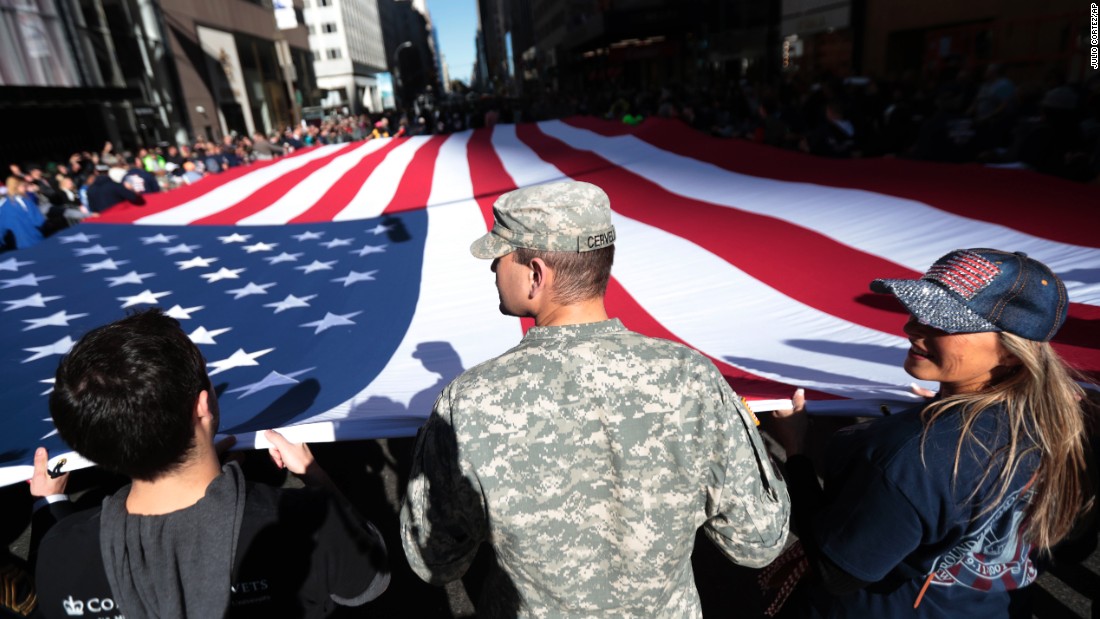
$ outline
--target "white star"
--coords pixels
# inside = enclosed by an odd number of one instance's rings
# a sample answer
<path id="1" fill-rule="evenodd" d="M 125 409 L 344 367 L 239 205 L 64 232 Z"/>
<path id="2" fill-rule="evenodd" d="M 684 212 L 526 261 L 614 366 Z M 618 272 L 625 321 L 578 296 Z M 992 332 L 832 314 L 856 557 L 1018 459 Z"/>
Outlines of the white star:
<path id="1" fill-rule="evenodd" d="M 343 326 L 357 324 L 349 319 L 363 312 L 357 311 L 347 314 L 341 315 L 337 315 L 327 312 L 324 318 L 320 320 L 301 324 L 300 327 L 315 327 L 315 334 L 335 326 Z"/>
<path id="2" fill-rule="evenodd" d="M 74 242 L 90 242 L 92 239 L 99 238 L 100 235 L 93 234 L 89 235 L 83 232 L 59 237 L 59 239 L 62 244 L 66 244 Z"/>
<path id="3" fill-rule="evenodd" d="M 279 244 L 277 243 L 269 243 L 259 242 L 249 246 L 244 246 L 243 248 L 248 254 L 264 251 L 270 251 Z"/>
<path id="4" fill-rule="evenodd" d="M 131 271 L 130 273 L 120 276 L 106 277 L 104 280 L 110 282 L 109 288 L 124 284 L 144 284 L 143 279 L 145 278 L 154 276 L 154 273 L 144 273 L 140 274 L 135 271 Z"/>
<path id="5" fill-rule="evenodd" d="M 122 260 L 116 261 L 110 258 L 104 260 L 99 262 L 82 265 L 85 273 L 103 270 L 117 270 L 121 265 L 128 264 L 130 260 Z"/>
<path id="6" fill-rule="evenodd" d="M 193 253 L 193 250 L 199 248 L 201 245 L 189 245 L 185 243 L 182 243 L 175 246 L 160 248 L 166 256 L 178 254 L 188 254 Z"/>
<path id="7" fill-rule="evenodd" d="M 10 271 L 14 272 L 18 270 L 20 266 L 33 264 L 33 261 L 19 261 L 13 257 L 0 262 L 0 271 Z"/>
<path id="8" fill-rule="evenodd" d="M 292 238 L 302 241 L 308 240 L 317 239 L 321 238 L 324 234 L 324 232 L 319 232 L 307 231 L 300 234 L 292 235 Z"/>
<path id="9" fill-rule="evenodd" d="M 64 355 L 72 348 L 75 342 L 70 336 L 66 336 L 52 344 L 45 346 L 28 348 L 22 349 L 35 354 L 20 363 L 26 363 L 52 355 Z"/>
<path id="10" fill-rule="evenodd" d="M 350 245 L 353 239 L 349 238 L 345 239 L 336 238 L 326 242 L 319 244 L 325 247 L 330 249 L 335 247 L 342 246 Z"/>
<path id="11" fill-rule="evenodd" d="M 394 228 L 392 225 L 388 226 L 381 223 L 371 229 L 367 230 L 368 232 L 372 232 L 373 234 L 378 235 L 382 234 Z"/>
<path id="12" fill-rule="evenodd" d="M 288 309 L 302 307 L 310 307 L 308 301 L 316 297 L 318 295 L 309 295 L 301 298 L 297 297 L 292 294 L 290 294 L 282 301 L 274 303 L 265 304 L 264 307 L 273 307 L 276 314 Z"/>
<path id="13" fill-rule="evenodd" d="M 117 250 L 118 246 L 111 246 L 105 247 L 99 244 L 90 247 L 74 248 L 74 256 L 79 257 L 91 255 L 107 255 L 108 251 Z"/>
<path id="14" fill-rule="evenodd" d="M 141 237 L 141 241 L 143 245 L 147 245 L 161 243 L 167 243 L 177 238 L 177 235 L 165 235 L 161 232 L 156 235 L 148 237 Z"/>
<path id="15" fill-rule="evenodd" d="M 296 261 L 304 253 L 294 253 L 292 254 L 284 252 L 276 256 L 271 256 L 263 257 L 263 259 L 267 261 L 272 265 L 284 262 Z"/>
<path id="16" fill-rule="evenodd" d="M 234 299 L 239 299 L 249 295 L 260 294 L 266 294 L 266 289 L 276 285 L 272 283 L 257 285 L 251 282 L 245 286 L 246 287 L 225 291 L 229 294 L 234 294 Z"/>
<path id="17" fill-rule="evenodd" d="M 65 309 L 50 316 L 36 319 L 25 319 L 22 321 L 30 324 L 22 330 L 26 331 L 46 326 L 69 326 L 67 321 L 89 315 L 86 313 L 68 315 Z"/>
<path id="18" fill-rule="evenodd" d="M 50 301 L 62 298 L 61 296 L 44 296 L 40 293 L 36 293 L 23 299 L 2 301 L 10 306 L 3 311 L 8 311 L 24 307 L 35 307 L 44 308 L 46 303 Z"/>
<path id="19" fill-rule="evenodd" d="M 196 257 L 185 261 L 176 261 L 176 264 L 179 266 L 180 270 L 186 270 L 192 268 L 200 267 L 202 268 L 209 267 L 214 262 L 218 261 L 217 257 L 212 258 Z"/>
<path id="20" fill-rule="evenodd" d="M 243 349 L 239 349 L 228 358 L 209 363 L 207 365 L 216 369 L 207 373 L 211 376 L 233 368 L 247 366 L 259 366 L 255 359 L 276 349 L 271 348 L 251 353 L 246 353 Z"/>
<path id="21" fill-rule="evenodd" d="M 387 245 L 383 245 L 375 246 L 367 244 L 363 247 L 357 250 L 353 250 L 348 253 L 357 254 L 361 257 L 369 254 L 378 253 L 384 253 Z"/>
<path id="22" fill-rule="evenodd" d="M 140 294 L 127 297 L 118 297 L 117 299 L 124 302 L 122 308 L 130 307 L 139 304 L 157 304 L 159 298 L 169 295 L 171 291 L 155 293 L 147 289 Z"/>
<path id="23" fill-rule="evenodd" d="M 191 313 L 204 309 L 204 306 L 197 306 L 186 308 L 184 308 L 177 304 L 165 312 L 166 315 L 178 320 L 191 319 Z"/>
<path id="24" fill-rule="evenodd" d="M 207 283 L 213 283 L 225 279 L 239 279 L 239 274 L 245 270 L 244 268 L 236 269 L 228 269 L 223 267 L 219 271 L 200 275 L 209 282 Z"/>
<path id="25" fill-rule="evenodd" d="M 213 338 L 230 330 L 232 328 L 227 328 L 208 330 L 201 325 L 188 336 L 194 344 L 216 344 L 216 342 Z"/>
<path id="26" fill-rule="evenodd" d="M 288 385 L 297 384 L 300 382 L 295 378 L 316 368 L 311 367 L 306 369 L 295 372 L 284 374 L 272 371 L 266 376 L 261 381 L 233 389 L 228 390 L 227 393 L 244 392 L 237 398 L 240 399 L 267 388 Z"/>
<path id="27" fill-rule="evenodd" d="M 217 238 L 222 241 L 223 244 L 227 244 L 237 242 L 246 242 L 250 239 L 252 235 L 242 235 L 238 233 L 234 233 L 227 236 L 221 236 Z"/>
<path id="28" fill-rule="evenodd" d="M 293 267 L 298 270 L 302 270 L 304 274 L 307 274 L 315 271 L 324 270 L 331 270 L 333 263 L 334 265 L 337 261 L 333 261 L 323 262 L 315 260 L 311 264 L 302 266 Z"/>
<path id="29" fill-rule="evenodd" d="M 49 275 L 39 277 L 32 273 L 15 279 L 10 279 L 0 280 L 1 288 L 9 288 L 17 286 L 35 286 L 37 287 L 40 281 L 44 281 L 48 279 L 52 279 L 54 276 Z"/>
<path id="30" fill-rule="evenodd" d="M 53 390 L 55 382 L 55 378 L 48 378 L 37 381 L 43 384 L 47 384 L 51 386 L 45 391 L 40 394 L 44 396 L 50 394 Z M 42 421 L 52 422 L 52 418 L 43 418 Z M 50 436 L 57 431 L 55 429 L 53 432 L 46 436 Z"/>
<path id="31" fill-rule="evenodd" d="M 347 287 L 354 283 L 361 281 L 372 281 L 376 279 L 372 276 L 379 271 L 378 270 L 374 270 L 366 272 L 357 272 L 352 269 L 347 276 L 330 280 L 334 282 L 343 282 L 345 287 Z"/>

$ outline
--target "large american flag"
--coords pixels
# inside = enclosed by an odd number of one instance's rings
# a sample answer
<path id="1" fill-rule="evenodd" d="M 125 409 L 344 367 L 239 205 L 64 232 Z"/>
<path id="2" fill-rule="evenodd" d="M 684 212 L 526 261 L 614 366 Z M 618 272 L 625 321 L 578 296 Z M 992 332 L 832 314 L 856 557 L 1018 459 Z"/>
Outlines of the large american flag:
<path id="1" fill-rule="evenodd" d="M 3 321 L 4 432 L 0 433 L 0 485 L 28 478 L 33 449 L 40 444 L 75 463 L 48 420 L 47 396 L 58 360 L 86 330 L 152 304 L 177 317 L 204 353 L 222 405 L 222 430 L 252 447 L 258 430 L 283 426 L 295 441 L 411 435 L 426 417 L 439 390 L 458 373 L 517 344 L 527 324 L 501 315 L 488 262 L 472 258 L 467 247 L 492 224 L 491 204 L 501 194 L 514 188 L 570 178 L 596 183 L 609 194 L 619 237 L 607 309 L 635 331 L 683 342 L 709 355 L 740 394 L 754 401 L 788 398 L 795 386 L 806 387 L 811 398 L 905 398 L 911 380 L 900 367 L 908 344 L 900 330 L 906 316 L 893 299 L 868 292 L 867 283 L 877 277 L 916 277 L 938 257 L 956 248 L 985 247 L 1025 251 L 1064 276 L 1073 304 L 1056 346 L 1069 361 L 1095 378 L 1100 376 L 1100 287 L 1099 186 L 1075 184 L 1025 171 L 883 159 L 847 161 L 827 160 L 697 133 L 676 122 L 653 119 L 634 127 L 581 118 L 430 136 L 324 146 L 232 171 L 150 199 L 146 207 L 119 206 L 95 222 L 64 231 L 34 248 L 0 255 L 0 317 Z"/>

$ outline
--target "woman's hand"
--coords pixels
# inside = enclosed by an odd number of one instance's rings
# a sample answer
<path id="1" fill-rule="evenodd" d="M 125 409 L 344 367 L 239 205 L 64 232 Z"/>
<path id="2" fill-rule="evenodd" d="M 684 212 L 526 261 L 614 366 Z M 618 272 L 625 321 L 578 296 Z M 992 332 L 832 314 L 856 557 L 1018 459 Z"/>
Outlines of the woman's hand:
<path id="1" fill-rule="evenodd" d="M 797 389 L 792 396 L 792 409 L 778 409 L 772 412 L 772 421 L 768 427 L 768 431 L 784 449 L 788 457 L 804 452 L 808 432 L 809 420 L 805 411 L 805 397 L 803 389 Z"/>

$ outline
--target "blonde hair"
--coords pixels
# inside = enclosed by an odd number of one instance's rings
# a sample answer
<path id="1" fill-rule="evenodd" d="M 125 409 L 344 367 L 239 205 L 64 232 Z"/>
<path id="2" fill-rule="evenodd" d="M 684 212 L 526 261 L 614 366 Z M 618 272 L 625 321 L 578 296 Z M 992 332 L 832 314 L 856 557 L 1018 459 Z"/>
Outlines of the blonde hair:
<path id="1" fill-rule="evenodd" d="M 1070 532 L 1078 515 L 1092 507 L 1085 480 L 1087 427 L 1085 411 L 1088 405 L 1083 388 L 1076 382 L 1077 374 L 1068 367 L 1049 342 L 1039 342 L 1002 332 L 998 336 L 1003 347 L 1020 361 L 1019 367 L 981 391 L 947 397 L 926 407 L 922 414 L 925 425 L 922 446 L 932 423 L 953 409 L 961 412 L 962 430 L 955 451 L 953 475 L 957 475 L 964 448 L 977 448 L 986 454 L 988 464 L 968 501 L 973 501 L 989 478 L 995 478 L 996 487 L 992 497 L 980 497 L 985 503 L 979 515 L 992 511 L 1008 492 L 1019 468 L 1029 455 L 1037 453 L 1039 462 L 1031 485 L 1034 495 L 1028 507 L 1024 536 L 1041 550 L 1048 550 Z M 1001 446 L 986 445 L 973 431 L 976 420 L 983 411 L 1000 405 L 1008 428 L 1008 440 Z"/>

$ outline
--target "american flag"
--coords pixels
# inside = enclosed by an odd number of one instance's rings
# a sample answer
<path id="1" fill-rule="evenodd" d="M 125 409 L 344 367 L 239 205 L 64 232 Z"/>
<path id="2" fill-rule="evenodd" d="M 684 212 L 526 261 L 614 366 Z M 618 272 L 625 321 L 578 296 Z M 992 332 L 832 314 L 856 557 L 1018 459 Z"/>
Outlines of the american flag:
<path id="1" fill-rule="evenodd" d="M 887 159 L 827 160 L 697 133 L 674 121 L 651 119 L 637 127 L 579 118 L 430 136 L 322 146 L 276 161 L 236 169 L 149 199 L 145 207 L 118 206 L 93 223 L 66 230 L 36 247 L 0 255 L 0 306 L 6 423 L 0 439 L 0 485 L 28 478 L 33 449 L 41 443 L 57 456 L 67 451 L 49 421 L 47 398 L 58 359 L 89 329 L 123 316 L 129 309 L 158 305 L 177 318 L 202 350 L 221 401 L 222 429 L 250 447 L 261 429 L 283 426 L 294 440 L 324 440 L 411 435 L 426 417 L 440 389 L 458 373 L 513 346 L 522 336 L 524 321 L 501 316 L 488 262 L 472 258 L 467 247 L 492 224 L 491 204 L 501 193 L 520 187 L 569 178 L 596 183 L 610 195 L 618 238 L 607 309 L 635 331 L 686 343 L 709 355 L 738 392 L 752 402 L 788 398 L 796 385 L 816 399 L 906 397 L 911 380 L 900 367 L 908 343 L 899 331 L 906 315 L 893 299 L 867 291 L 872 278 L 918 276 L 937 258 L 957 248 L 988 247 L 1028 252 L 1065 278 L 1072 302 L 1067 323 L 1054 343 L 1066 359 L 1093 377 L 1100 377 L 1100 247 L 1096 231 L 1100 186 L 1075 184 L 1025 171 Z"/>

